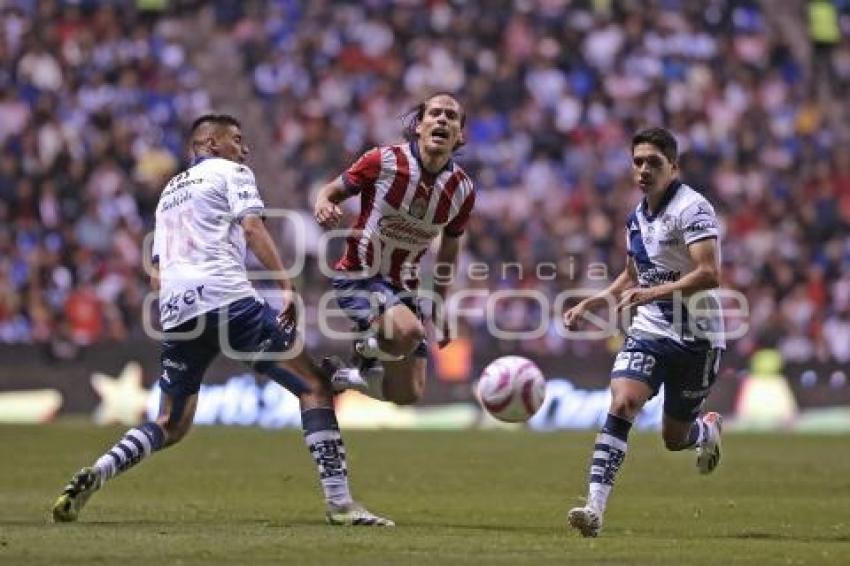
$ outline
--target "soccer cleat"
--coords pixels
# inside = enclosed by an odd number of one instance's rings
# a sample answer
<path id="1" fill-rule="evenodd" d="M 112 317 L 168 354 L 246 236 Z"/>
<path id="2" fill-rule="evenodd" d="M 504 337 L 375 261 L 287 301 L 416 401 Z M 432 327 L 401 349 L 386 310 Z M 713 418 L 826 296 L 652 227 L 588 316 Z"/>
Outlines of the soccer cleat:
<path id="1" fill-rule="evenodd" d="M 64 488 L 63 492 L 57 499 L 53 506 L 52 513 L 54 522 L 69 522 L 76 521 L 80 511 L 94 492 L 99 488 L 99 480 L 97 472 L 94 468 L 87 467 L 78 471 Z"/>
<path id="2" fill-rule="evenodd" d="M 327 510 L 326 517 L 327 521 L 330 525 L 341 526 L 365 526 L 388 527 L 394 527 L 395 523 L 390 519 L 378 516 L 370 512 L 361 505 L 357 503 L 353 503 L 347 506 L 339 507 L 333 505 L 329 505 Z"/>
<path id="3" fill-rule="evenodd" d="M 568 522 L 571 527 L 577 530 L 584 537 L 597 537 L 602 527 L 602 514 L 590 506 L 577 507 L 570 510 L 568 514 Z"/>
<path id="4" fill-rule="evenodd" d="M 340 358 L 336 356 L 326 357 L 322 360 L 322 369 L 330 376 L 331 388 L 334 393 L 340 393 L 349 389 L 353 389 L 365 393 L 368 389 L 368 384 L 357 368 L 346 367 Z"/>
<path id="5" fill-rule="evenodd" d="M 722 416 L 716 412 L 708 412 L 701 418 L 707 429 L 707 437 L 701 446 L 697 447 L 697 468 L 701 474 L 709 474 L 713 472 L 719 464 L 721 455 Z"/>

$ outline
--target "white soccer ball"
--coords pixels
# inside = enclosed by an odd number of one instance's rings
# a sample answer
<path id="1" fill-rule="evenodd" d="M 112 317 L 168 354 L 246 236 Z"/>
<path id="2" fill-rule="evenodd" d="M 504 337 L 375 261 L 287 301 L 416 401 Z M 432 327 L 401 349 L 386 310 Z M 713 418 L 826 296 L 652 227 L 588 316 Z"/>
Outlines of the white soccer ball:
<path id="1" fill-rule="evenodd" d="M 477 396 L 480 403 L 485 410 L 498 420 L 514 423 L 527 421 L 536 413 L 545 399 L 546 383 L 541 371 L 534 362 L 519 356 L 505 356 L 492 361 L 483 371 L 477 386 Z"/>

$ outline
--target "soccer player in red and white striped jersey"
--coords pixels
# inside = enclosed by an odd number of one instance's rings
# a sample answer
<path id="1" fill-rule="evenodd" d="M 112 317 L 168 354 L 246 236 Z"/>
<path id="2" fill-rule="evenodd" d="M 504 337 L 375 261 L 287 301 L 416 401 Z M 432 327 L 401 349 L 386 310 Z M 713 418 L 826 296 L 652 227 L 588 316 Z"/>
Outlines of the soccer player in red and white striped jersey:
<path id="1" fill-rule="evenodd" d="M 374 148 L 365 153 L 341 175 L 321 189 L 315 205 L 315 219 L 325 228 L 335 227 L 342 215 L 339 203 L 354 196 L 360 196 L 360 212 L 346 240 L 345 252 L 335 266 L 339 274 L 333 281 L 339 305 L 364 333 L 364 338 L 356 342 L 355 349 L 360 358 L 359 368 L 341 368 L 334 374 L 337 389 L 356 388 L 376 398 L 402 404 L 414 403 L 421 397 L 425 387 L 427 348 L 423 318 L 417 299 L 419 261 L 435 238 L 439 238 L 437 263 L 454 271 L 464 230 L 475 202 L 475 190 L 469 177 L 452 159 L 453 154 L 464 142 L 465 111 L 455 96 L 440 92 L 420 103 L 412 112 L 405 143 Z M 436 278 L 433 291 L 441 299 L 445 298 L 449 282 Z M 449 341 L 446 322 L 442 326 L 441 346 Z M 433 312 L 434 316 L 446 321 L 440 312 Z M 435 311 L 445 302 L 436 300 Z"/>

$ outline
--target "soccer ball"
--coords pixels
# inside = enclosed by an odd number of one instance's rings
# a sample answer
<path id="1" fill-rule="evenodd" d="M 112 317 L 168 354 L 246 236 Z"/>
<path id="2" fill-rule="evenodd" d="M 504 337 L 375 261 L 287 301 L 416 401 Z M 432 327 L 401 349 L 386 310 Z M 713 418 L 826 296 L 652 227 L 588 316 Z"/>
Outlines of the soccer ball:
<path id="1" fill-rule="evenodd" d="M 477 396 L 480 403 L 485 410 L 498 420 L 514 423 L 527 421 L 536 413 L 545 399 L 546 383 L 541 371 L 534 362 L 519 356 L 505 356 L 492 361 L 484 370 L 477 385 Z"/>

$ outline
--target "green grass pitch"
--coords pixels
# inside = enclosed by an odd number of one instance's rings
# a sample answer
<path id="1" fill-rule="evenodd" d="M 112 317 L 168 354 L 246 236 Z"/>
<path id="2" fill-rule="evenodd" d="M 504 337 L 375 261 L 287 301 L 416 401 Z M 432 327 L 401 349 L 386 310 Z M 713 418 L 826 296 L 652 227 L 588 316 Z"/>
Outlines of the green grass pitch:
<path id="1" fill-rule="evenodd" d="M 112 483 L 92 498 L 78 523 L 54 525 L 48 521 L 50 507 L 65 481 L 78 468 L 91 462 L 124 432 L 122 428 L 97 428 L 83 423 L 63 422 L 45 427 L 0 427 L 0 564 L 278 564 L 311 565 L 359 564 L 500 565 L 587 563 L 622 564 L 850 564 L 850 439 L 846 436 L 726 435 L 723 462 L 714 477 L 700 477 L 695 470 L 693 453 L 667 453 L 656 435 L 635 434 L 607 514 L 604 531 L 599 539 L 582 539 L 565 527 L 565 512 L 582 496 L 593 434 L 490 431 L 444 432 L 349 431 L 346 436 L 354 495 L 374 510 L 394 518 L 397 529 L 332 528 L 323 523 L 323 507 L 312 464 L 298 431 L 197 427 L 182 444 L 157 455 Z"/>

